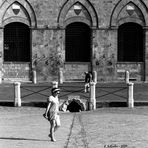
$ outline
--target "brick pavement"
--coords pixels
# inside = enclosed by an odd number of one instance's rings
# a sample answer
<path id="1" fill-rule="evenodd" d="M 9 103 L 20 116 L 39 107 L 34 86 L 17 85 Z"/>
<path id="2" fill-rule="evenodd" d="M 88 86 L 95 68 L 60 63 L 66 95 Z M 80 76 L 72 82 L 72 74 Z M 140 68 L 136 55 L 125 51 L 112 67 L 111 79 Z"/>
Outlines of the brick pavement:
<path id="1" fill-rule="evenodd" d="M 56 136 L 57 142 L 51 142 L 48 137 L 49 129 L 49 123 L 41 116 L 44 112 L 45 108 L 29 107 L 23 107 L 19 108 L 11 107 L 0 107 L 0 148 L 54 148 L 148 148 L 148 107 L 135 107 L 134 109 L 122 108 L 100 108 L 95 111 L 75 113 L 61 113 L 61 120 L 62 124 L 61 128 L 57 131 Z"/>

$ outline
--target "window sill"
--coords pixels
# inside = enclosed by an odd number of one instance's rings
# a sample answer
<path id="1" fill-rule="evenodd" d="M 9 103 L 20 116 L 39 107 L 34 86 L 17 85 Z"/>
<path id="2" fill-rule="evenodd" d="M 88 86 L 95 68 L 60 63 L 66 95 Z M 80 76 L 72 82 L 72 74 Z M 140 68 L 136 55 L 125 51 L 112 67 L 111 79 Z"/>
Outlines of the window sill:
<path id="1" fill-rule="evenodd" d="M 31 62 L 3 62 L 3 64 L 24 64 L 28 63 L 29 64 Z"/>
<path id="2" fill-rule="evenodd" d="M 90 64 L 90 62 L 66 62 L 63 64 Z"/>

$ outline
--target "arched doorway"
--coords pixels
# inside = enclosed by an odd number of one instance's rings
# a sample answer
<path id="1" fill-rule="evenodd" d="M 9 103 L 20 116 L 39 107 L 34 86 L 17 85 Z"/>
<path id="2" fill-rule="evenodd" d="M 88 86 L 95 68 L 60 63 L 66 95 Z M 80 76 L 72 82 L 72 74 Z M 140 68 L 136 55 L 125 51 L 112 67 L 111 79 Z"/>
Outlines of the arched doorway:
<path id="1" fill-rule="evenodd" d="M 131 23 L 126 23 L 119 26 L 118 33 L 118 62 L 144 62 L 144 35 L 142 26 L 136 23 L 135 23 L 129 22 Z"/>
<path id="2" fill-rule="evenodd" d="M 60 108 L 60 110 L 65 111 L 76 112 L 85 111 L 86 110 L 86 106 L 84 102 L 81 101 L 83 100 L 77 99 L 68 99 L 68 100 L 63 102 Z"/>
<path id="3" fill-rule="evenodd" d="M 89 26 L 84 23 L 80 22 L 76 22 L 69 24 L 66 28 L 66 62 L 90 62 L 91 58 L 91 31 L 89 27 Z"/>
<path id="4" fill-rule="evenodd" d="M 30 34 L 30 30 L 29 26 L 23 23 L 19 22 L 13 22 L 4 26 L 4 49 L 3 68 L 3 80 L 6 81 L 19 81 L 30 81 L 30 69 L 31 57 Z"/>
<path id="5" fill-rule="evenodd" d="M 5 26 L 4 29 L 4 62 L 30 62 L 30 31 L 29 27 L 25 24 L 17 22 L 13 22 L 15 23 L 10 23 Z"/>
<path id="6" fill-rule="evenodd" d="M 67 106 L 67 110 L 69 110 L 71 112 L 78 112 L 82 111 L 82 109 L 80 105 L 75 101 L 74 100 Z"/>

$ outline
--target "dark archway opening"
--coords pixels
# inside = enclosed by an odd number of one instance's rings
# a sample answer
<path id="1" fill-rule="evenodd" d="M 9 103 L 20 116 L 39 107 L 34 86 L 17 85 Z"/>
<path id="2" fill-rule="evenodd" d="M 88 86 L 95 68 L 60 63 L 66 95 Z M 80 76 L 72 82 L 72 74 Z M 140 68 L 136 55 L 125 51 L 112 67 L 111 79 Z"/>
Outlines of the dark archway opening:
<path id="1" fill-rule="evenodd" d="M 131 23 L 126 23 L 119 26 L 118 33 L 118 61 L 121 62 L 143 62 L 144 60 L 144 35 L 142 26 L 136 23 L 135 23 L 129 22 Z"/>
<path id="2" fill-rule="evenodd" d="M 79 105 L 76 101 L 72 101 L 67 107 L 67 111 L 68 110 L 71 112 L 78 112 L 82 111 L 81 105 Z"/>
<path id="3" fill-rule="evenodd" d="M 65 37 L 66 43 L 66 62 L 90 62 L 91 56 L 91 30 L 89 26 L 84 23 L 80 22 L 76 22 L 69 24 L 66 28 L 66 39 Z"/>
<path id="4" fill-rule="evenodd" d="M 14 23 L 7 24 L 4 28 L 4 62 L 30 62 L 30 29 L 28 25 L 18 22 L 12 22 Z"/>

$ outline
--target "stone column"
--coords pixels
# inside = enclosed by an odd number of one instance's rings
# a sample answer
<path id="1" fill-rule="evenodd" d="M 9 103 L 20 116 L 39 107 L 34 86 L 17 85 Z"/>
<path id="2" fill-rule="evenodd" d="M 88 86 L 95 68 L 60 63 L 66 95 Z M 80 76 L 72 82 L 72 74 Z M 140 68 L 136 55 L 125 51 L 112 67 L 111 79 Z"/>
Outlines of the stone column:
<path id="1" fill-rule="evenodd" d="M 125 71 L 125 81 L 127 85 L 129 82 L 129 71 Z"/>
<path id="2" fill-rule="evenodd" d="M 35 85 L 37 82 L 37 75 L 35 70 L 32 71 L 33 76 L 33 80 L 32 80 Z"/>
<path id="3" fill-rule="evenodd" d="M 59 83 L 62 84 L 63 84 L 63 71 L 60 67 L 59 74 Z"/>
<path id="4" fill-rule="evenodd" d="M 58 88 L 58 82 L 57 81 L 53 81 L 52 84 L 52 88 Z"/>
<path id="5" fill-rule="evenodd" d="M 134 102 L 133 93 L 133 89 L 134 83 L 130 82 L 126 85 L 128 85 L 128 98 L 127 103 L 129 108 L 133 108 L 134 106 Z"/>
<path id="6" fill-rule="evenodd" d="M 89 110 L 95 110 L 96 108 L 96 83 L 94 82 L 90 82 L 90 95 L 89 106 Z"/>
<path id="7" fill-rule="evenodd" d="M 21 92 L 20 87 L 21 83 L 19 82 L 15 82 L 14 84 L 15 92 L 14 105 L 16 107 L 21 107 Z"/>
<path id="8" fill-rule="evenodd" d="M 95 71 L 93 71 L 93 82 L 97 83 L 97 72 Z"/>
<path id="9" fill-rule="evenodd" d="M 95 57 L 94 59 L 95 55 L 95 49 L 96 51 L 95 47 L 97 42 L 97 37 L 96 39 L 97 32 L 95 27 L 90 28 L 92 29 L 92 39 L 91 52 L 91 66 L 90 64 L 91 70 L 92 72 L 96 70 Z"/>
<path id="10" fill-rule="evenodd" d="M 145 81 L 148 82 L 148 41 L 147 43 L 148 39 L 148 30 L 146 27 L 145 32 L 145 60 L 144 58 L 145 62 L 145 66 L 143 66 L 144 78 Z M 144 68 L 145 68 L 145 69 L 144 70 Z"/>
<path id="11" fill-rule="evenodd" d="M 0 74 L 0 83 L 1 85 L 2 81 L 3 74 L 1 69 Z"/>
<path id="12" fill-rule="evenodd" d="M 2 47 L 4 47 L 3 43 L 4 45 L 3 41 L 3 37 L 4 39 L 3 34 L 3 29 L 4 28 L 0 29 L 0 85 L 2 82 L 3 72 L 2 67 L 3 69 L 3 62 L 4 56 L 3 58 L 4 53 L 3 55 L 4 48 Z"/>

